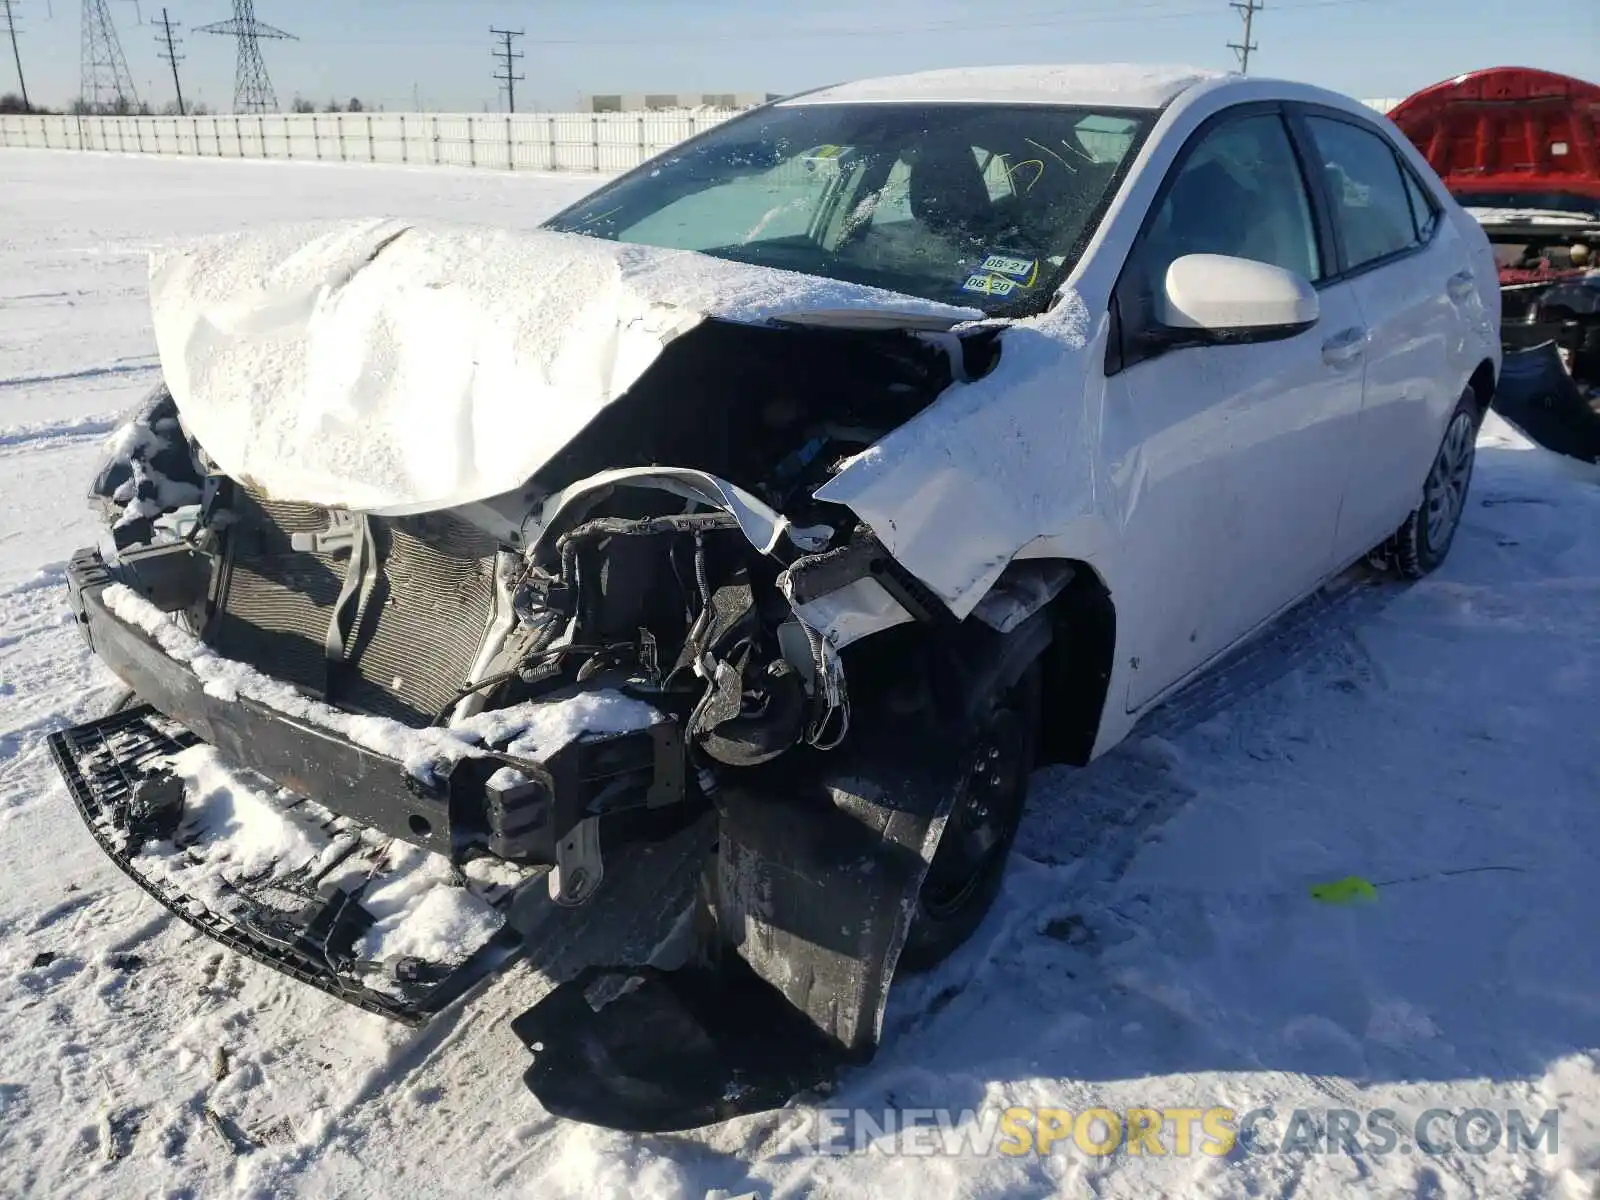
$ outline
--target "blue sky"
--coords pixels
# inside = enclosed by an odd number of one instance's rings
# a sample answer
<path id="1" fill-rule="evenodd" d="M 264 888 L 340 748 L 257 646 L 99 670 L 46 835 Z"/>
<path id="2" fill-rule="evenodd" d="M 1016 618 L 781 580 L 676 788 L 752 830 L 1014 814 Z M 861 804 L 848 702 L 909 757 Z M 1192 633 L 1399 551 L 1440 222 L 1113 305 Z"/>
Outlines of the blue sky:
<path id="1" fill-rule="evenodd" d="M 582 91 L 790 91 L 847 78 L 949 65 L 1055 61 L 1183 62 L 1230 69 L 1241 22 L 1225 0 L 817 0 L 539 0 L 257 0 L 257 18 L 299 35 L 300 42 L 264 42 L 267 65 L 284 104 L 296 93 L 320 101 L 353 95 L 392 111 L 413 106 L 474 111 L 502 104 L 492 74 L 490 25 L 526 29 L 518 108 L 572 108 Z M 1399 96 L 1463 71 L 1491 65 L 1529 65 L 1600 81 L 1600 0 L 1310 0 L 1270 0 L 1256 19 L 1257 50 L 1251 72 L 1306 80 L 1364 97 Z M 62 106 L 77 93 L 80 0 L 14 0 L 29 91 L 36 102 Z M 229 18 L 230 0 L 166 0 L 171 17 L 181 28 L 185 93 L 226 112 L 232 101 L 234 50 L 231 40 L 191 33 L 192 27 Z M 161 0 L 109 0 L 137 90 L 158 106 L 172 99 L 172 82 L 154 42 Z M 15 72 L 0 32 L 0 92 L 15 88 Z"/>

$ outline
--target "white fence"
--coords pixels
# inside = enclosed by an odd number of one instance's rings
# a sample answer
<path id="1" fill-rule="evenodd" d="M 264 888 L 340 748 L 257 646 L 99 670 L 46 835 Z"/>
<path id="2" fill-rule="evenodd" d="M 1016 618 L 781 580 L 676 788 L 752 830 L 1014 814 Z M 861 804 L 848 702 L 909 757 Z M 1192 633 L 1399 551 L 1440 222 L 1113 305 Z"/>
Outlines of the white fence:
<path id="1" fill-rule="evenodd" d="M 173 117 L 44 116 L 0 115 L 0 147 L 103 151 L 201 157 L 463 166 L 519 170 L 618 172 L 635 166 L 656 154 L 735 115 L 732 111 L 688 112 L 493 114 L 430 114 L 346 113 Z"/>

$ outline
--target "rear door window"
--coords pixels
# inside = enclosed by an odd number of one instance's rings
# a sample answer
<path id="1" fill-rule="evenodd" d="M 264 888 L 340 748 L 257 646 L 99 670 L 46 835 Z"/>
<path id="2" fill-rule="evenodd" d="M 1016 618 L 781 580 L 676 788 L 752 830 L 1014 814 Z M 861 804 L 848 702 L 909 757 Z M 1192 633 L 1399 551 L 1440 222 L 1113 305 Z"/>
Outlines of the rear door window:
<path id="1" fill-rule="evenodd" d="M 1310 115 L 1305 119 L 1315 142 L 1333 210 L 1333 216 L 1341 232 L 1349 269 L 1355 269 L 1411 248 L 1420 242 L 1411 195 L 1392 146 L 1382 135 L 1342 120 Z"/>

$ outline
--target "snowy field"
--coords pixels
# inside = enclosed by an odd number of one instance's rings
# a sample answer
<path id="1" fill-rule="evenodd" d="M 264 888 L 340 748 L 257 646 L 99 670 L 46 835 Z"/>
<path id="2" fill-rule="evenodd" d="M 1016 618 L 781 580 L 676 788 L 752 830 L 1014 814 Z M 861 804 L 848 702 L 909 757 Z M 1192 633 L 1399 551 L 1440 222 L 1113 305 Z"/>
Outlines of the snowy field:
<path id="1" fill-rule="evenodd" d="M 1468 515 L 1447 568 L 1414 588 L 1356 578 L 1307 606 L 1226 673 L 1159 712 L 1129 743 L 1086 771 L 1042 771 L 1001 903 L 974 941 L 941 970 L 896 991 L 880 1056 L 825 1099 L 686 1137 L 632 1137 L 559 1122 L 544 1115 L 518 1078 L 529 1060 L 508 1024 L 546 985 L 529 966 L 514 968 L 419 1033 L 346 1007 L 210 944 L 164 913 L 104 860 L 74 814 L 44 750 L 47 732 L 98 713 L 115 687 L 82 646 L 64 614 L 63 561 L 96 534 L 82 497 L 107 431 L 156 378 L 144 291 L 145 252 L 166 238 L 297 217 L 390 215 L 530 226 L 595 180 L 382 168 L 157 160 L 0 150 L 0 1195 L 35 1196 L 873 1196 L 1257 1196 L 1592 1197 L 1600 1187 L 1600 926 L 1594 894 L 1600 843 L 1600 475 L 1540 452 L 1495 419 L 1486 426 Z M 970 1149 L 1006 1108 L 1273 1110 L 1225 1155 L 1196 1131 L 1188 1152 L 1088 1154 L 1069 1133 L 1044 1154 Z M 825 1154 L 814 1153 L 824 1109 L 924 1111 L 898 1156 L 856 1144 L 848 1116 Z M 1480 1113 L 1458 1138 L 1456 1116 L 1474 1109 L 1534 1125 L 1553 1109 L 1556 1129 L 1533 1149 L 1496 1143 Z M 1308 889 L 1355 875 L 1378 885 L 1366 903 L 1321 904 Z M 1415 1145 L 1414 1122 L 1431 1108 L 1429 1151 Z M 1388 1146 L 1369 1131 L 1387 1121 L 1399 1133 Z"/>

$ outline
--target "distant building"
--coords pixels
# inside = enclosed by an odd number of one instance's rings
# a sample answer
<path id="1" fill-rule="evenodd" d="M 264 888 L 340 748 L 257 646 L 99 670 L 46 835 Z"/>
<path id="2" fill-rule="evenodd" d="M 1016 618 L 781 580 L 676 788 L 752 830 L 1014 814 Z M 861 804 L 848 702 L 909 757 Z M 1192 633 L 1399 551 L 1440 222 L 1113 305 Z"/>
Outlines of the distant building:
<path id="1" fill-rule="evenodd" d="M 781 98 L 781 94 L 771 93 L 731 92 L 720 93 L 701 92 L 697 93 L 631 93 L 585 94 L 580 99 L 580 111 L 596 113 L 676 110 L 688 109 L 716 109 L 729 110 L 750 108 Z"/>

